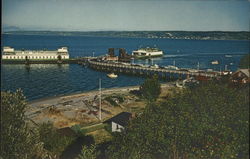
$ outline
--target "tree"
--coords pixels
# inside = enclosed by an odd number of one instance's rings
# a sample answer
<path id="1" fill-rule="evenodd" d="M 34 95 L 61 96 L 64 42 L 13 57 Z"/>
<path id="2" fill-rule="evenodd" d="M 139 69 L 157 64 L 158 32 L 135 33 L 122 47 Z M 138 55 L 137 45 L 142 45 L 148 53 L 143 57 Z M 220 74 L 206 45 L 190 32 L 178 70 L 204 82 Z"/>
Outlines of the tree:
<path id="1" fill-rule="evenodd" d="M 140 86 L 140 90 L 142 94 L 143 98 L 144 98 L 150 103 L 156 101 L 156 100 L 160 94 L 161 90 L 161 87 L 159 82 L 158 79 L 157 75 L 155 75 L 150 79 L 146 79 L 144 83 Z"/>
<path id="2" fill-rule="evenodd" d="M 185 158 L 200 159 L 198 158 L 214 159 L 219 158 L 223 159 L 232 158 L 249 158 L 249 102 L 248 87 L 240 90 L 231 88 L 226 85 L 220 85 L 213 83 L 204 83 L 201 86 L 179 92 L 169 99 L 157 105 L 157 109 L 150 107 L 144 111 L 142 115 L 132 121 L 124 133 L 118 134 L 114 138 L 108 152 L 110 158 L 131 159 L 137 159 L 172 158 L 174 159 Z"/>
<path id="3" fill-rule="evenodd" d="M 42 143 L 38 139 L 38 134 L 35 128 L 34 129 L 28 126 L 25 114 L 25 110 L 27 106 L 25 98 L 21 90 L 17 90 L 17 91 L 13 93 L 7 92 L 1 92 L 1 113 L 2 117 L 1 124 L 1 155 L 4 159 L 23 158 L 21 159 L 38 158 L 42 158 L 46 156 L 44 152 L 42 147 Z"/>
<path id="4" fill-rule="evenodd" d="M 75 139 L 77 137 L 67 136 L 63 136 L 58 133 L 54 127 L 52 123 L 48 122 L 49 123 L 43 123 L 38 126 L 40 141 L 44 143 L 44 149 L 48 150 L 52 156 L 58 156 L 64 151 L 66 147 L 72 143 Z"/>
<path id="5" fill-rule="evenodd" d="M 96 149 L 96 145 L 92 145 L 94 144 L 90 145 L 90 147 L 85 146 L 85 144 L 82 148 L 82 151 L 81 152 L 77 159 L 96 159 L 99 154 L 99 153 Z"/>
<path id="6" fill-rule="evenodd" d="M 241 58 L 239 65 L 239 68 L 244 69 L 249 69 L 250 61 L 249 63 L 250 59 L 250 54 L 249 53 L 245 55 Z"/>

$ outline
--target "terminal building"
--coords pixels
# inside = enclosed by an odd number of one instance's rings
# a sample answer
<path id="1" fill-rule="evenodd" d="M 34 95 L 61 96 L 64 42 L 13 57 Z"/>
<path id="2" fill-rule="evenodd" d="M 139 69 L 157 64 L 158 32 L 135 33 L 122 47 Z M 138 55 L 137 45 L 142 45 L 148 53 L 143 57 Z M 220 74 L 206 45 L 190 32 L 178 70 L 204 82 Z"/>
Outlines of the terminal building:
<path id="1" fill-rule="evenodd" d="M 15 50 L 14 48 L 8 47 L 3 47 L 2 55 L 2 59 L 24 59 L 22 60 L 28 59 L 32 60 L 41 59 L 55 60 L 60 58 L 61 59 L 69 59 L 69 56 L 67 47 L 63 47 L 53 51 L 41 50 Z"/>

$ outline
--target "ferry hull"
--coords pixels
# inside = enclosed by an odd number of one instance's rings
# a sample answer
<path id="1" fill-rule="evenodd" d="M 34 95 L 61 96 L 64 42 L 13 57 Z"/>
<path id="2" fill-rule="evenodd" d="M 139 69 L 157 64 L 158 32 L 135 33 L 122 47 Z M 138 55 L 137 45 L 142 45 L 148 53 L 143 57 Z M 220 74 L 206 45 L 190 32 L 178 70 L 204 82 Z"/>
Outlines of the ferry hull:
<path id="1" fill-rule="evenodd" d="M 134 55 L 133 58 L 140 59 L 147 59 L 151 58 L 162 57 L 164 55 L 156 55 L 146 56 Z"/>

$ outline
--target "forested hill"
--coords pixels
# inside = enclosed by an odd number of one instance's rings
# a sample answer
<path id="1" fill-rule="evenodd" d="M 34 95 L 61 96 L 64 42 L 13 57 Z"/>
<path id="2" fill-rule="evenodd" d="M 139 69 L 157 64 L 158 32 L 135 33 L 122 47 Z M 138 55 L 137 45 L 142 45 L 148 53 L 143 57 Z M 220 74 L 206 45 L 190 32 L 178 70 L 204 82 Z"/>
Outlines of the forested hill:
<path id="1" fill-rule="evenodd" d="M 74 31 L 11 31 L 7 32 L 4 32 L 4 34 L 10 34 L 31 35 L 51 35 L 72 36 L 80 36 L 101 37 L 120 37 L 141 38 L 157 38 L 176 39 L 187 39 L 208 40 L 250 40 L 250 32 L 245 31 L 239 32 L 217 31 L 164 31 L 92 31 L 88 32 Z"/>

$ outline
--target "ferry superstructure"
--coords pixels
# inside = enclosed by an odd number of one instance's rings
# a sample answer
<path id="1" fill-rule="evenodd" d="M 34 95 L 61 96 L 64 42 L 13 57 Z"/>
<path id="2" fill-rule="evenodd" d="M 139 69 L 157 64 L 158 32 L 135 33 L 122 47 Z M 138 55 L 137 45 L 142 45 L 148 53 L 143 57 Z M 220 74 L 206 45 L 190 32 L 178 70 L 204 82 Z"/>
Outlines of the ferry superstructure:
<path id="1" fill-rule="evenodd" d="M 43 60 L 48 59 L 53 60 L 61 58 L 62 59 L 69 59 L 69 55 L 67 47 L 63 47 L 56 50 L 51 51 L 45 50 L 15 50 L 14 48 L 8 47 L 3 47 L 2 58 L 3 59 L 10 59 L 12 60 L 17 59 L 21 60 L 30 59 L 34 60 L 45 59 Z"/>
<path id="2" fill-rule="evenodd" d="M 137 50 L 132 52 L 132 56 L 136 58 L 145 58 L 156 57 L 161 56 L 163 55 L 163 51 L 157 48 L 152 48 L 148 47 L 146 48 L 141 48 Z"/>

